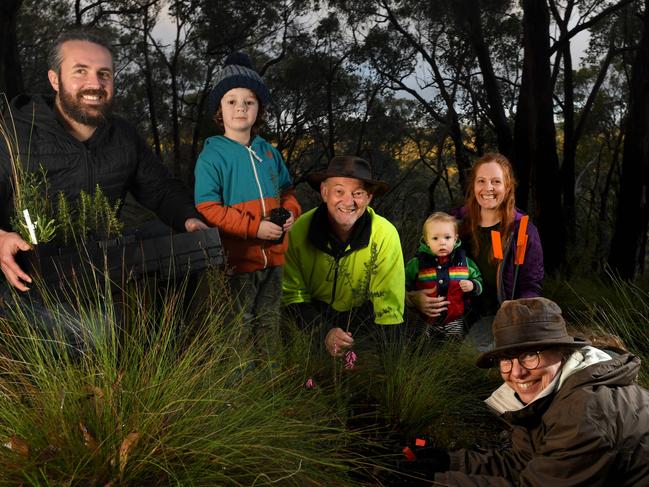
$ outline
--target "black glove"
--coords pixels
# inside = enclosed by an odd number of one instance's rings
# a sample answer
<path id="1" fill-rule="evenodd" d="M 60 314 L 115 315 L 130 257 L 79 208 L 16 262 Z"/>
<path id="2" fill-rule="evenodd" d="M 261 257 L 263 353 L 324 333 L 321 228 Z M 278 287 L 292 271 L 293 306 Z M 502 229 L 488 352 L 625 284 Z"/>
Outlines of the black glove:
<path id="1" fill-rule="evenodd" d="M 402 474 L 401 480 L 403 485 L 416 486 L 430 485 L 430 482 L 434 480 L 435 473 L 448 471 L 450 464 L 450 458 L 447 451 L 439 448 L 423 446 L 407 446 L 402 449 L 403 455 L 403 459 L 397 462 L 397 468 Z"/>

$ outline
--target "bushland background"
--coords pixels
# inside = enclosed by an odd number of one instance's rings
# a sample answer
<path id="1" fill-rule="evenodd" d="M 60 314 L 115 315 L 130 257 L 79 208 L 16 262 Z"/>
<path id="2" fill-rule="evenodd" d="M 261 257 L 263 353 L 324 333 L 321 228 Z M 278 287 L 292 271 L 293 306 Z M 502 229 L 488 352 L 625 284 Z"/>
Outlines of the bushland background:
<path id="1" fill-rule="evenodd" d="M 205 105 L 214 75 L 230 52 L 241 49 L 250 54 L 273 95 L 264 134 L 282 151 L 306 209 L 316 203 L 316 197 L 303 182 L 306 172 L 321 167 L 335 154 L 357 154 L 371 161 L 378 177 L 391 183 L 391 191 L 374 205 L 400 229 L 406 257 L 413 253 L 422 219 L 430 211 L 461 203 L 471 161 L 487 151 L 499 151 L 511 158 L 517 174 L 517 205 L 531 214 L 541 233 L 547 270 L 564 278 L 601 272 L 608 265 L 623 278 L 640 277 L 645 271 L 649 214 L 649 0 L 427 0 L 270 0 L 258 3 L 227 0 L 3 0 L 0 4 L 0 91 L 11 97 L 21 92 L 50 92 L 46 76 L 46 53 L 53 39 L 66 26 L 96 26 L 112 31 L 117 52 L 116 111 L 135 123 L 167 165 L 191 187 L 194 164 L 205 137 L 216 133 Z"/>
<path id="2" fill-rule="evenodd" d="M 316 204 L 317 196 L 304 182 L 304 176 L 338 154 L 357 154 L 371 161 L 378 177 L 389 182 L 392 190 L 373 205 L 399 228 L 406 258 L 413 254 L 426 213 L 462 203 L 470 161 L 488 151 L 501 151 L 513 161 L 518 181 L 517 205 L 531 214 L 541 233 L 548 275 L 544 293 L 560 303 L 571 325 L 590 336 L 615 334 L 646 364 L 649 360 L 649 293 L 644 289 L 649 206 L 649 0 L 400 0 L 262 0 L 0 0 L 0 93 L 48 92 L 46 53 L 56 35 L 67 26 L 97 26 L 112 32 L 116 49 L 116 111 L 133 122 L 172 171 L 192 187 L 193 167 L 205 137 L 216 133 L 205 104 L 215 73 L 232 50 L 249 52 L 273 95 L 264 135 L 281 149 L 306 209 Z M 347 370 L 340 361 L 312 352 L 323 348 L 313 337 L 295 330 L 277 365 L 235 348 L 242 317 L 233 320 L 227 290 L 217 273 L 206 277 L 211 291 L 187 316 L 184 292 L 144 282 L 117 294 L 124 315 L 116 315 L 113 297 L 99 285 L 74 297 L 95 350 L 78 356 L 61 341 L 44 340 L 20 306 L 7 306 L 10 317 L 0 319 L 0 471 L 1 485 L 385 485 L 405 442 L 420 436 L 441 447 L 506 445 L 508 440 L 481 402 L 501 381 L 497 372 L 475 369 L 475 350 L 455 342 L 429 353 L 417 343 L 386 343 L 377 357 L 361 353 L 356 368 Z M 638 381 L 647 388 L 649 375 L 643 366 Z M 66 324 L 70 317 L 57 310 L 54 320 Z"/>

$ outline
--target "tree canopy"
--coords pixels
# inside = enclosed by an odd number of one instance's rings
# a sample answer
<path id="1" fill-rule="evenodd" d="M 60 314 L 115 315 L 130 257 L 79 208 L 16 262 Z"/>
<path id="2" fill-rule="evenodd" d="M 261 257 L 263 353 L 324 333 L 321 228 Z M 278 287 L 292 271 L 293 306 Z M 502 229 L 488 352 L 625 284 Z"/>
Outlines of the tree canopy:
<path id="1" fill-rule="evenodd" d="M 215 74 L 230 51 L 243 50 L 250 54 L 274 97 L 267 110 L 265 134 L 282 151 L 305 204 L 315 198 L 302 182 L 304 173 L 323 166 L 335 154 L 354 153 L 370 160 L 378 177 L 389 181 L 392 190 L 376 205 L 401 229 L 407 254 L 415 243 L 421 220 L 430 211 L 462 203 L 471 162 L 485 152 L 500 151 L 512 160 L 518 181 L 517 202 L 539 225 L 548 271 L 601 270 L 607 262 L 626 279 L 644 271 L 649 213 L 646 196 L 649 173 L 648 0 L 432 0 L 271 0 L 264 2 L 237 2 L 228 0 L 6 0 L 0 8 L 0 88 L 9 98 L 20 92 L 48 92 L 45 56 L 49 45 L 64 26 L 95 26 L 111 33 L 117 54 L 116 110 L 135 123 L 176 174 L 191 184 L 194 164 L 204 138 L 216 132 L 205 102 Z"/>

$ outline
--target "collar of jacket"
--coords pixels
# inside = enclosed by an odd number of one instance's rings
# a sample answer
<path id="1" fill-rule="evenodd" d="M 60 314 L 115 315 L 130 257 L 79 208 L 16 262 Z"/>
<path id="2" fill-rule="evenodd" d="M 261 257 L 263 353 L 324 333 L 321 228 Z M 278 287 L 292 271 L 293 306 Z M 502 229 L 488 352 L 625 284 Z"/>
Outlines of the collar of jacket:
<path id="1" fill-rule="evenodd" d="M 366 247 L 369 243 L 371 233 L 372 219 L 367 208 L 363 214 L 355 223 L 350 236 L 347 242 L 341 242 L 335 235 L 331 227 L 326 206 L 323 202 L 316 208 L 309 228 L 308 239 L 310 243 L 323 252 L 336 258 L 340 258 L 362 248 Z"/>
<path id="2" fill-rule="evenodd" d="M 504 419 L 511 424 L 527 424 L 531 421 L 536 421 L 538 417 L 551 403 L 556 392 L 560 390 L 564 383 L 578 372 L 596 364 L 609 361 L 613 357 L 604 351 L 591 346 L 586 346 L 576 350 L 568 357 L 558 373 L 553 380 L 533 401 L 526 405 L 520 401 L 512 389 L 505 382 L 484 402 L 499 414 L 503 415 Z"/>

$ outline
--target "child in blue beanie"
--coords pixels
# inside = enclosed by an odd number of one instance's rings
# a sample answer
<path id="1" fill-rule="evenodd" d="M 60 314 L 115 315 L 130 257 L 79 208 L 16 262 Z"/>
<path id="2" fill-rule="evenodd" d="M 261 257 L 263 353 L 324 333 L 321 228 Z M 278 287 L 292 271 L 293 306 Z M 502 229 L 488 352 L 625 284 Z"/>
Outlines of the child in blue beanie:
<path id="1" fill-rule="evenodd" d="M 263 122 L 263 111 L 270 98 L 270 93 L 246 54 L 236 51 L 226 59 L 224 67 L 217 75 L 208 102 L 210 113 L 223 134 L 207 138 L 195 167 L 195 205 L 208 224 L 219 228 L 227 258 L 231 288 L 237 309 L 243 318 L 241 345 L 252 341 L 256 349 L 267 354 L 274 359 L 279 351 L 279 309 L 284 255 L 288 245 L 288 231 L 302 210 L 295 197 L 291 178 L 281 155 L 271 144 L 257 134 Z"/>

